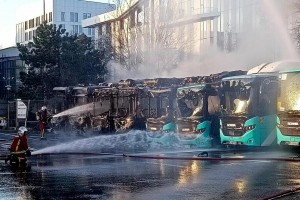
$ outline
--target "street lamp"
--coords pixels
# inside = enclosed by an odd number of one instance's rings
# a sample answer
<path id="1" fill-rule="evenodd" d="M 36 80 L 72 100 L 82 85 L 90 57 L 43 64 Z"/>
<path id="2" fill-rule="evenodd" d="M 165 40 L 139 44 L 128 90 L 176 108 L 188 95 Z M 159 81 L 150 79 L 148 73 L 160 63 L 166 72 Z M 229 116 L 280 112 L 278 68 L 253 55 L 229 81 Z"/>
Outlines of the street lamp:
<path id="1" fill-rule="evenodd" d="M 15 78 L 13 77 L 6 77 L 8 78 L 4 77 L 3 78 L 5 81 L 6 79 L 6 86 L 5 87 L 7 91 L 7 99 L 11 98 L 10 97 L 10 94 L 12 90 L 12 87 L 10 82 L 12 78 L 13 79 Z"/>
<path id="2" fill-rule="evenodd" d="M 6 85 L 5 87 L 7 90 L 7 99 L 10 99 L 10 92 L 12 88 L 12 86 L 10 85 Z"/>

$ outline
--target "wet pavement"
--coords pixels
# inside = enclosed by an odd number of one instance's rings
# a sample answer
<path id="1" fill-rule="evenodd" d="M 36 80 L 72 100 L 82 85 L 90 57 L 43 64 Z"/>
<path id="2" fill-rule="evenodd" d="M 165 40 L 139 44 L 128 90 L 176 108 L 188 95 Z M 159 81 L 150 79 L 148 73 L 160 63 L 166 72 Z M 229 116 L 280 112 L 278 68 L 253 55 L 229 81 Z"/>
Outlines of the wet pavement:
<path id="1" fill-rule="evenodd" d="M 143 136 L 144 132 L 131 132 L 126 134 L 114 135 L 90 136 L 59 134 L 47 135 L 48 139 L 41 141 L 37 135 L 29 135 L 29 144 L 35 150 L 28 162 L 31 168 L 23 168 L 13 169 L 6 165 L 0 159 L 0 199 L 111 199 L 115 200 L 148 199 L 256 199 L 263 199 L 299 187 L 300 183 L 300 162 L 296 162 L 264 160 L 215 160 L 211 161 L 195 160 L 201 152 L 206 151 L 209 157 L 220 158 L 281 158 L 294 157 L 298 155 L 295 151 L 260 149 L 251 150 L 221 149 L 196 149 L 184 146 L 163 147 L 158 145 L 147 144 Z M 11 137 L 11 133 L 0 133 L 0 148 L 3 154 Z M 138 156 L 164 156 L 170 158 L 175 157 L 179 159 L 156 159 L 127 157 L 122 154 Z M 298 199 L 300 195 L 296 193 L 282 198 L 283 199 Z M 184 160 L 179 158 L 192 158 Z"/>

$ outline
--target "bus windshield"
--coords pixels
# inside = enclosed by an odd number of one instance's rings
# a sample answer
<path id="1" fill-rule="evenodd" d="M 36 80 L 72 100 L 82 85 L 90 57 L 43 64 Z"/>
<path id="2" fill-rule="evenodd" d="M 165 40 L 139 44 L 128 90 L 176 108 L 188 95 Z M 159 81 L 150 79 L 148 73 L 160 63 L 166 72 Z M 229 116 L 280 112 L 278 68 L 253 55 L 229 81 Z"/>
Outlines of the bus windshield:
<path id="1" fill-rule="evenodd" d="M 252 88 L 251 79 L 245 79 L 241 80 L 231 80 L 222 82 L 222 87 L 223 91 L 224 99 L 223 111 L 228 114 L 248 114 L 249 110 L 249 106 L 251 102 L 251 100 L 250 96 Z"/>
<path id="2" fill-rule="evenodd" d="M 280 76 L 280 91 L 278 101 L 278 110 L 282 112 L 287 111 L 300 111 L 300 93 L 299 89 L 300 85 L 300 72 L 293 72 L 291 73 L 282 73 Z"/>
<path id="3" fill-rule="evenodd" d="M 179 116 L 184 117 L 198 117 L 203 115 L 202 110 L 203 112 L 203 96 L 201 93 L 204 87 L 203 85 L 199 85 L 199 86 L 188 87 L 183 89 L 184 88 L 179 88 L 177 92 L 177 101 L 178 111 Z"/>

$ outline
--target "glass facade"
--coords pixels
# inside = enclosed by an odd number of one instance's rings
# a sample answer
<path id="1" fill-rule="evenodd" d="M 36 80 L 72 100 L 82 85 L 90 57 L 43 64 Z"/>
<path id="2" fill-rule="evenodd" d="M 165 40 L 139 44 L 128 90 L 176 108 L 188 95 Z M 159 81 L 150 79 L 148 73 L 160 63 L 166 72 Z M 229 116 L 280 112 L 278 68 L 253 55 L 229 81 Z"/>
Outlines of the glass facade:
<path id="1" fill-rule="evenodd" d="M 20 79 L 19 74 L 21 70 L 23 70 L 25 65 L 23 61 L 22 61 L 16 56 L 14 57 L 6 57 L 0 58 L 0 76 L 1 74 L 0 83 L 0 99 L 9 99 L 13 98 L 14 94 L 20 85 Z"/>

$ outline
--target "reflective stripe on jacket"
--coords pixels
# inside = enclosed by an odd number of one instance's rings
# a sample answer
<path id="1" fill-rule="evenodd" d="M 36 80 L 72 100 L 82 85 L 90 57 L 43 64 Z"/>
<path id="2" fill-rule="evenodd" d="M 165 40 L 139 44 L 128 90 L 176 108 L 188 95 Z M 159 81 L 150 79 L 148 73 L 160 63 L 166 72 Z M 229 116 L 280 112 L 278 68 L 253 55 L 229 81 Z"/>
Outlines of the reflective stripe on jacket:
<path id="1" fill-rule="evenodd" d="M 24 136 L 15 136 L 11 145 L 11 149 L 10 147 L 11 152 L 18 153 L 20 153 L 24 151 L 28 150 L 28 146 L 27 139 L 26 135 L 22 135 Z"/>

